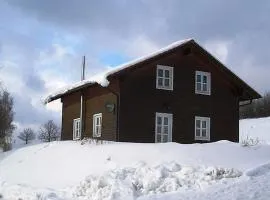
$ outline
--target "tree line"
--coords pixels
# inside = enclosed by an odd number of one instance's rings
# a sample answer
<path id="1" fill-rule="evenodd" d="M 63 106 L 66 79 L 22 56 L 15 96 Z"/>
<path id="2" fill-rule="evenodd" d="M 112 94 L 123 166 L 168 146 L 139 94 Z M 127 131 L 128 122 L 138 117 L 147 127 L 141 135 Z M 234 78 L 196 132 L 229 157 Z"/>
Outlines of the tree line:
<path id="1" fill-rule="evenodd" d="M 38 139 L 43 142 L 47 142 L 56 141 L 60 139 L 60 128 L 52 121 L 54 120 L 49 120 L 41 126 L 39 131 L 36 134 L 35 131 L 31 128 L 25 128 L 18 136 L 18 138 L 25 142 L 25 144 L 28 144 L 30 141 L 35 139 L 36 137 L 36 135 L 38 135 Z"/>
<path id="2" fill-rule="evenodd" d="M 239 115 L 240 119 L 250 118 L 254 118 L 265 117 L 270 116 L 270 92 L 266 92 L 261 99 L 254 100 L 251 104 L 243 106 L 240 107 L 239 111 Z"/>
<path id="3" fill-rule="evenodd" d="M 10 150 L 12 147 L 12 134 L 16 128 L 15 124 L 14 123 L 14 102 L 13 98 L 9 92 L 1 86 L 1 82 L 0 85 L 0 148 L 1 148 L 5 151 Z M 53 120 L 48 120 L 47 122 L 40 126 L 39 131 L 35 132 L 34 130 L 30 128 L 26 128 L 19 133 L 18 138 L 25 142 L 25 144 L 27 144 L 32 140 L 34 140 L 37 136 L 39 140 L 43 141 L 44 142 L 48 142 L 55 141 L 60 139 L 60 128 L 55 124 Z"/>

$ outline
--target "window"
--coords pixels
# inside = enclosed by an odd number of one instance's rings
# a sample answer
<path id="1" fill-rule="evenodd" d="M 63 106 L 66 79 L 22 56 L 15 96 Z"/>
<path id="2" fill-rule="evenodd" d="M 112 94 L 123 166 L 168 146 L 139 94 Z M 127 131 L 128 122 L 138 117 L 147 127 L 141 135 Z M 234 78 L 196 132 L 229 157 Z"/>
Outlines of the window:
<path id="1" fill-rule="evenodd" d="M 102 121 L 102 113 L 98 113 L 100 114 L 94 114 L 93 117 L 93 137 L 101 137 Z"/>
<path id="2" fill-rule="evenodd" d="M 156 84 L 156 88 L 159 89 L 169 90 L 173 90 L 173 67 L 167 66 L 157 65 Z"/>
<path id="3" fill-rule="evenodd" d="M 157 143 L 164 142 L 171 142 L 172 140 L 172 114 L 162 113 L 156 113 L 156 121 L 155 138 L 155 142 L 159 142 Z"/>
<path id="4" fill-rule="evenodd" d="M 76 118 L 78 119 L 74 119 L 73 122 L 73 140 L 81 139 L 81 135 L 80 130 L 81 132 L 80 127 L 80 118 Z"/>
<path id="5" fill-rule="evenodd" d="M 210 95 L 211 93 L 211 74 L 208 72 L 196 71 L 195 78 L 195 93 L 198 94 Z"/>
<path id="6" fill-rule="evenodd" d="M 210 118 L 206 117 L 200 117 L 196 116 L 195 119 L 195 140 L 205 140 L 209 141 L 210 139 Z"/>

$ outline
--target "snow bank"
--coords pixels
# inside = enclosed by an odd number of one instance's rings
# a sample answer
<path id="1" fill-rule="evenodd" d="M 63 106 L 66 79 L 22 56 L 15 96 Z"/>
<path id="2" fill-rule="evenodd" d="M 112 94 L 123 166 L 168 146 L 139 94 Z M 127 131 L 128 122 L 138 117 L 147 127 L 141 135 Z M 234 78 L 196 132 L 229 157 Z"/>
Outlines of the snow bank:
<path id="1" fill-rule="evenodd" d="M 240 120 L 239 125 L 240 131 L 239 138 L 240 142 L 241 140 L 245 140 L 247 137 L 255 140 L 258 139 L 260 143 L 270 144 L 270 117 L 264 117 L 266 118 L 250 119 L 246 119 Z"/>
<path id="2" fill-rule="evenodd" d="M 225 141 L 203 144 L 180 144 L 174 143 L 152 144 L 117 143 L 109 142 L 101 143 L 85 140 L 81 141 L 67 141 L 38 144 L 5 153 L 0 153 L 0 174 L 0 195 L 4 196 L 3 200 L 34 199 L 50 200 L 71 199 L 89 199 L 98 200 L 102 199 L 113 200 L 119 199 L 156 200 L 188 199 L 197 200 L 225 200 L 229 199 L 250 200 L 255 199 L 268 200 L 270 195 L 270 146 L 265 142 L 254 146 L 244 147 L 239 144 Z M 267 141 L 270 118 L 240 120 L 240 134 L 247 133 L 251 136 L 258 137 L 263 141 Z"/>
<path id="3" fill-rule="evenodd" d="M 245 174 L 245 175 L 250 176 L 261 176 L 266 174 L 270 172 L 270 163 L 265 163 L 267 164 L 263 164 L 256 167 L 252 169 L 246 171 Z"/>
<path id="4" fill-rule="evenodd" d="M 212 185 L 219 184 L 225 184 L 239 176 L 246 170 L 254 168 L 260 163 L 267 163 L 270 159 L 270 145 L 259 145 L 252 147 L 243 147 L 239 144 L 226 141 L 206 144 L 179 144 L 175 143 L 155 144 L 139 144 L 129 143 L 93 144 L 86 142 L 84 143 L 72 141 L 66 141 L 64 142 L 56 142 L 34 145 L 16 150 L 0 162 L 0 194 L 5 195 L 7 199 L 12 199 L 14 195 L 23 199 L 34 199 L 38 196 L 44 196 L 40 199 L 121 199 L 123 196 L 133 198 L 151 194 L 158 194 L 166 192 L 191 190 L 200 191 Z"/>
<path id="5" fill-rule="evenodd" d="M 136 166 L 128 168 L 120 168 L 106 172 L 101 176 L 94 176 L 92 175 L 86 178 L 76 189 L 73 195 L 74 198 L 79 199 L 89 199 L 94 200 L 111 199 L 133 199 L 142 196 L 152 194 L 159 194 L 167 192 L 170 192 L 202 189 L 225 178 L 233 178 L 241 176 L 241 172 L 233 169 L 229 169 L 210 167 L 201 167 L 181 166 L 175 162 L 159 165 L 154 167 L 150 167 L 144 163 L 140 163 Z"/>
<path id="6" fill-rule="evenodd" d="M 17 184 L 26 184 L 35 187 L 46 187 L 60 189 L 66 187 L 77 185 L 88 175 L 93 174 L 98 175 L 102 174 L 106 171 L 123 167 L 129 167 L 139 162 L 144 162 L 150 166 L 155 166 L 167 162 L 174 161 L 182 165 L 197 166 L 221 166 L 225 168 L 234 168 L 240 170 L 250 169 L 258 164 L 267 162 L 270 158 L 270 146 L 257 146 L 249 148 L 243 148 L 241 145 L 224 141 L 206 144 L 178 144 L 174 143 L 158 144 L 144 144 L 122 143 L 95 145 L 87 144 L 83 145 L 79 142 L 65 141 L 67 142 L 55 142 L 35 145 L 19 149 L 3 159 L 0 165 L 0 177 L 10 183 Z M 54 176 L 53 181 L 50 178 Z"/>

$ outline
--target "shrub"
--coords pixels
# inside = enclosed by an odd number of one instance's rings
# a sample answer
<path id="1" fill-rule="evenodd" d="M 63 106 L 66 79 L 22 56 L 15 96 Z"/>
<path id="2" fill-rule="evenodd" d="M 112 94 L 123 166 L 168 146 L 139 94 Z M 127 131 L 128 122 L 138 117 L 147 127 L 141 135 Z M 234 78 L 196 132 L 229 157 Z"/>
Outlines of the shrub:
<path id="1" fill-rule="evenodd" d="M 251 138 L 251 137 L 247 135 L 246 138 L 242 138 L 240 143 L 242 143 L 240 144 L 244 147 L 254 146 L 259 144 L 260 142 L 260 141 L 258 137 L 254 139 L 255 138 Z"/>

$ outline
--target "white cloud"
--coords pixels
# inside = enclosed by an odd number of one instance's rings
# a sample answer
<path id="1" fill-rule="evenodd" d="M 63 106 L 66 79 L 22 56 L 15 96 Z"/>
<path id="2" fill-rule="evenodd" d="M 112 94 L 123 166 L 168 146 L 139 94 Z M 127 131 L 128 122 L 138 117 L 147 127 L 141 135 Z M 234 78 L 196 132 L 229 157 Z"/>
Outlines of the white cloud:
<path id="1" fill-rule="evenodd" d="M 62 108 L 62 104 L 60 99 L 59 99 L 57 100 L 56 100 L 47 104 L 46 103 L 46 108 L 49 110 L 56 112 L 60 113 L 58 114 L 61 115 Z"/>
<path id="2" fill-rule="evenodd" d="M 154 42 L 145 36 L 141 35 L 138 36 L 130 41 L 126 41 L 125 44 L 125 52 L 128 56 L 133 57 L 138 57 L 146 55 L 159 49 L 162 47 L 161 45 L 155 42 Z"/>
<path id="3" fill-rule="evenodd" d="M 230 41 L 218 40 L 208 40 L 205 44 L 206 49 L 221 61 L 221 62 L 226 63 L 227 61 L 229 50 L 231 43 Z"/>

